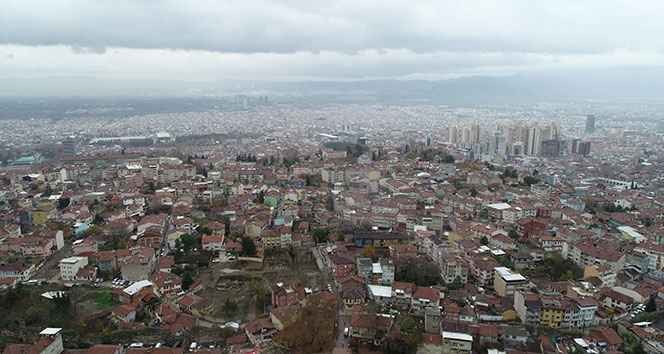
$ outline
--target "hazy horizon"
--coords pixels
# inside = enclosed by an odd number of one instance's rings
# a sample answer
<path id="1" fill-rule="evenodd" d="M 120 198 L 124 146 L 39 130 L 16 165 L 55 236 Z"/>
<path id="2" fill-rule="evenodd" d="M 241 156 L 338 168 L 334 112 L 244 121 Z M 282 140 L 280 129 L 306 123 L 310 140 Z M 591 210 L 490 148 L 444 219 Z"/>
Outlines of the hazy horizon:
<path id="1" fill-rule="evenodd" d="M 664 32 L 664 23 L 654 20 L 664 15 L 664 4 L 660 2 L 603 1 L 539 3 L 527 1 L 466 1 L 462 3 L 447 1 L 329 2 L 323 5 L 302 1 L 279 2 L 252 0 L 240 3 L 204 1 L 194 3 L 175 1 L 138 2 L 122 0 L 109 3 L 78 0 L 28 1 L 9 0 L 0 18 L 0 96 L 14 96 L 213 95 L 223 91 L 234 91 L 235 82 L 353 82 L 371 80 L 419 80 L 449 82 L 473 81 L 480 78 L 534 81 L 531 85 L 518 84 L 526 90 L 546 97 L 549 93 L 538 86 L 550 85 L 563 94 L 580 82 L 585 89 L 597 87 L 599 96 L 657 96 L 640 86 L 632 93 L 629 75 L 614 77 L 615 70 L 649 74 L 636 78 L 650 80 L 650 86 L 664 80 L 664 40 L 658 34 Z M 605 76 L 610 84 L 628 87 L 607 92 Z M 499 84 L 494 93 L 500 95 L 504 88 Z M 570 78 L 557 81 L 556 75 Z"/>

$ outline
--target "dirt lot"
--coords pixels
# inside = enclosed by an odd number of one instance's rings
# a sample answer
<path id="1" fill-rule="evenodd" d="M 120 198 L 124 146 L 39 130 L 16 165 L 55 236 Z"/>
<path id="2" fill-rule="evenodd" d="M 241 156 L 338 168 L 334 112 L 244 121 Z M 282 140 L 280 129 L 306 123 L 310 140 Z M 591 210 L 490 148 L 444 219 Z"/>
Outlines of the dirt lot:
<path id="1" fill-rule="evenodd" d="M 211 317 L 220 322 L 233 320 L 243 322 L 250 321 L 263 314 L 267 314 L 270 306 L 270 286 L 279 282 L 301 284 L 306 287 L 324 289 L 329 281 L 318 270 L 313 258 L 308 250 L 301 251 L 287 251 L 271 252 L 267 254 L 263 262 L 240 261 L 220 263 L 215 265 L 200 276 L 205 288 L 198 295 L 203 297 L 213 302 L 214 306 Z"/>

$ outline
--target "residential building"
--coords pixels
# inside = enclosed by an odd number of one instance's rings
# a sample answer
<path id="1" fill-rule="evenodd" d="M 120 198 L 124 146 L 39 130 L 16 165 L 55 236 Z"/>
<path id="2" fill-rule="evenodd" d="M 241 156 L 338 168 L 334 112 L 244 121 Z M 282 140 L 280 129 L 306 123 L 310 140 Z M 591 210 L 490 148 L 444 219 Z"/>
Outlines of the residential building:
<path id="1" fill-rule="evenodd" d="M 78 275 L 79 270 L 88 265 L 88 257 L 69 257 L 62 259 L 59 263 L 60 271 L 60 275 L 63 280 L 67 281 L 71 281 L 75 280 L 77 273 Z"/>
<path id="2" fill-rule="evenodd" d="M 457 354 L 468 354 L 472 353 L 473 336 L 469 334 L 456 332 L 442 331 L 442 345 L 444 353 Z"/>
<path id="3" fill-rule="evenodd" d="M 513 295 L 516 290 L 522 290 L 527 288 L 530 282 L 523 276 L 521 274 L 512 272 L 509 268 L 503 267 L 496 267 L 495 269 L 493 285 L 497 295 L 501 297 L 509 296 Z"/>

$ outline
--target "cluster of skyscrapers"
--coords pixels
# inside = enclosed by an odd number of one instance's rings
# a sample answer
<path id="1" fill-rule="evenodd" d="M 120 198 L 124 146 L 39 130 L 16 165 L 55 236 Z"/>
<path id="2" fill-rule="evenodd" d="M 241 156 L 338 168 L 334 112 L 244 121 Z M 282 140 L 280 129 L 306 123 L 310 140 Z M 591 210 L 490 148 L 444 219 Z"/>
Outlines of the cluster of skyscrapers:
<path id="1" fill-rule="evenodd" d="M 554 122 L 502 121 L 496 124 L 495 129 L 485 131 L 481 130 L 479 122 L 450 125 L 448 132 L 448 142 L 456 146 L 466 149 L 471 159 L 499 160 L 512 157 L 533 156 L 556 157 L 567 154 L 589 155 L 590 151 L 590 142 L 581 140 L 576 138 L 567 140 L 562 138 L 559 124 Z"/>

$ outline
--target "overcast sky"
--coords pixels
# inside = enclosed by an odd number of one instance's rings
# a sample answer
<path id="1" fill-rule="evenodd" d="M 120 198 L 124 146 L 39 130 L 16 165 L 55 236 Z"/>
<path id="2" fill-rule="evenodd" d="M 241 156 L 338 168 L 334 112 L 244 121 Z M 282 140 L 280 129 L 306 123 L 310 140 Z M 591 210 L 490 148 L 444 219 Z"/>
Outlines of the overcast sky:
<path id="1" fill-rule="evenodd" d="M 218 80 L 226 78 L 245 79 L 292 79 L 443 78 L 471 75 L 501 75 L 533 71 L 542 72 L 565 69 L 660 66 L 664 61 L 664 0 L 557 0 L 553 1 L 505 0 L 366 1 L 362 0 L 325 1 L 295 0 L 272 1 L 248 0 L 189 1 L 179 0 L 3 0 L 0 11 L 0 78 L 37 78 L 59 76 L 82 76 L 98 78 L 130 79 Z"/>

